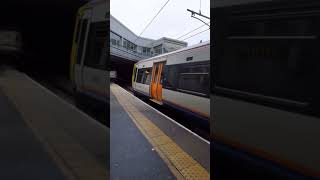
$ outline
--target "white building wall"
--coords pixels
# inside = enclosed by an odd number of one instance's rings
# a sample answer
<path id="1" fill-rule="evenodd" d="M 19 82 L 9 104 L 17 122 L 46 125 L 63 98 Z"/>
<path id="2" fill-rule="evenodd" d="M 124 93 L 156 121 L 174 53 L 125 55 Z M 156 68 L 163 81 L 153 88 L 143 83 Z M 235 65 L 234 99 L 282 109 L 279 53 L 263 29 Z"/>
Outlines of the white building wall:
<path id="1" fill-rule="evenodd" d="M 117 46 L 110 44 L 110 53 L 113 55 L 124 58 L 127 58 L 128 60 L 137 61 L 151 57 L 155 55 L 159 55 L 154 53 L 154 47 L 161 45 L 165 48 L 167 52 L 173 51 L 187 46 L 187 42 L 179 41 L 174 39 L 166 38 L 161 38 L 157 40 L 150 39 L 142 37 L 138 38 L 139 37 L 119 21 L 111 15 L 110 16 L 110 30 L 116 34 L 122 37 L 121 39 L 120 46 Z M 137 47 L 136 52 L 134 52 L 123 47 L 123 37 L 132 43 L 133 43 L 138 46 Z M 146 47 L 150 48 L 150 55 L 142 54 L 142 47 Z M 166 53 L 165 52 L 163 48 L 162 53 Z"/>
<path id="2" fill-rule="evenodd" d="M 136 40 L 138 36 L 135 34 L 120 22 L 111 15 L 110 16 L 110 30 L 123 37 L 128 40 L 132 42 L 133 43 L 134 41 L 136 45 L 141 46 L 147 47 L 150 46 L 150 42 L 151 43 L 155 40 L 144 38 L 139 38 L 136 42 Z"/>

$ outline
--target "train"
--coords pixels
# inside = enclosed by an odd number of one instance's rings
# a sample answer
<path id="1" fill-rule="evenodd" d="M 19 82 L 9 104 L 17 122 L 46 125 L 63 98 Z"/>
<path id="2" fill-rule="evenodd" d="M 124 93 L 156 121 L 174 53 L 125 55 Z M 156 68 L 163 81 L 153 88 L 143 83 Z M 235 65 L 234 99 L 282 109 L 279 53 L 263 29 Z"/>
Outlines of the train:
<path id="1" fill-rule="evenodd" d="M 205 42 L 153 57 L 143 60 L 141 60 L 134 64 L 132 79 L 132 88 L 135 95 L 144 97 L 162 106 L 169 106 L 173 108 L 187 113 L 195 117 L 200 118 L 209 122 L 210 116 L 210 41 Z"/>
<path id="2" fill-rule="evenodd" d="M 72 45 L 70 68 L 70 78 L 72 82 L 73 89 L 75 96 L 76 105 L 81 105 L 88 102 L 92 105 L 94 105 L 98 108 L 104 108 L 108 102 L 107 99 L 109 91 L 108 82 L 110 74 L 108 70 L 107 60 L 109 36 L 109 19 L 108 4 L 106 0 L 98 0 L 94 1 L 90 1 L 78 10 Z"/>
<path id="3" fill-rule="evenodd" d="M 23 52 L 22 49 L 22 37 L 20 32 L 10 28 L 6 28 L 8 29 L 4 29 L 0 30 L 0 55 L 2 59 L 1 62 L 1 64 L 10 65 L 16 66 L 20 68 L 22 63 L 21 56 Z"/>
<path id="4" fill-rule="evenodd" d="M 22 42 L 21 37 L 21 33 L 17 31 L 13 30 L 1 30 L 0 33 L 0 51 L 3 52 L 9 52 L 13 51 L 14 52 L 19 51 L 21 50 Z"/>
<path id="5" fill-rule="evenodd" d="M 218 174 L 219 167 L 226 166 L 228 170 L 226 174 L 232 174 L 230 168 L 231 164 L 226 162 L 241 162 L 242 166 L 254 172 L 264 172 L 263 177 L 282 177 L 279 179 L 304 179 L 320 177 L 320 141 L 316 138 L 320 137 L 320 101 L 318 80 L 320 67 L 318 45 L 320 34 L 318 30 L 320 26 L 320 2 L 314 0 L 294 1 L 245 0 L 235 1 L 217 1 L 211 9 L 215 18 L 215 27 L 212 40 L 218 45 L 213 47 L 214 52 L 212 66 L 213 77 L 211 87 L 211 93 L 213 105 L 211 110 L 214 121 L 211 132 L 214 143 L 215 161 L 216 165 L 213 174 Z M 222 163 L 218 163 L 219 156 L 217 152 L 224 154 L 231 159 L 224 159 Z M 242 167 L 234 167 L 238 170 Z"/>

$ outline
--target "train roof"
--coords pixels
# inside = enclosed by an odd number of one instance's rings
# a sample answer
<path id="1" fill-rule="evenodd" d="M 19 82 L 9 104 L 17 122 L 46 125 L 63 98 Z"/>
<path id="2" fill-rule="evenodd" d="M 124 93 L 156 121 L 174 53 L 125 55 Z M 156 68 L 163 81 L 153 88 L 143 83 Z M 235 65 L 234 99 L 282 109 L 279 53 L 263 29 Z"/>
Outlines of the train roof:
<path id="1" fill-rule="evenodd" d="M 92 1 L 88 1 L 85 5 L 81 6 L 84 8 L 88 8 L 96 6 L 96 5 L 106 3 L 107 5 L 107 1 L 105 0 L 90 0 Z"/>
<path id="2" fill-rule="evenodd" d="M 163 54 L 158 55 L 150 58 L 138 61 L 137 63 L 144 62 L 156 59 L 170 55 L 184 51 L 185 51 L 196 48 L 204 46 L 210 45 L 210 39 L 209 41 L 205 41 L 205 42 L 194 45 L 187 47 L 179 49 L 175 51 L 170 52 Z"/>

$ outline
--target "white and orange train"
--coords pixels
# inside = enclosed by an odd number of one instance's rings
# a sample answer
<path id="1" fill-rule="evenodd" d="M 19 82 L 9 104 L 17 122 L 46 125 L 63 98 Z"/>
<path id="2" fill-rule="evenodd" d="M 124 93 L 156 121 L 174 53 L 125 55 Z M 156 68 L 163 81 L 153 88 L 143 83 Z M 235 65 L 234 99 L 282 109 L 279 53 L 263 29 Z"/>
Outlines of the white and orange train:
<path id="1" fill-rule="evenodd" d="M 134 66 L 132 81 L 133 90 L 135 94 L 139 94 L 149 98 L 152 101 L 162 105 L 170 106 L 203 119 L 209 120 L 210 114 L 210 42 L 205 42 L 199 44 L 150 58 L 137 62 Z"/>

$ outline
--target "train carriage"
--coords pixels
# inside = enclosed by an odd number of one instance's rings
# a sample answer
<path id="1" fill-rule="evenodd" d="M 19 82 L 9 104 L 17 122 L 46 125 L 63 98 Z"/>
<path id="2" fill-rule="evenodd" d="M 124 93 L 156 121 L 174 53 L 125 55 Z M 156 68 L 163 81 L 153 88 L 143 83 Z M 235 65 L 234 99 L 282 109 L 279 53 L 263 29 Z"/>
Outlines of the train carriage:
<path id="1" fill-rule="evenodd" d="M 210 93 L 209 95 L 210 88 L 209 84 L 210 78 L 210 42 L 206 42 L 161 55 L 140 61 L 134 65 L 132 80 L 132 84 L 134 92 L 149 98 L 152 101 L 161 105 L 167 105 L 203 119 L 209 120 L 210 114 Z"/>
<path id="2" fill-rule="evenodd" d="M 77 103 L 86 101 L 93 102 L 92 104 L 96 104 L 100 107 L 104 107 L 107 102 L 108 88 L 109 73 L 107 69 L 108 37 L 109 37 L 108 20 L 109 14 L 106 0 L 100 0 L 96 1 L 91 1 L 79 9 L 76 24 L 71 55 L 71 59 L 70 74 L 73 85 Z"/>
<path id="3" fill-rule="evenodd" d="M 213 71 L 214 80 L 211 87 L 213 103 L 214 125 L 211 132 L 215 143 L 214 148 L 228 153 L 234 159 L 240 159 L 242 164 L 249 166 L 251 171 L 261 172 L 263 170 L 283 179 L 295 177 L 303 178 L 310 177 L 320 177 L 320 144 L 318 138 L 320 134 L 320 109 L 319 92 L 320 88 L 318 84 L 320 63 L 317 43 L 319 42 L 320 5 L 319 1 L 310 0 L 302 1 L 280 1 L 258 0 L 224 1 L 220 0 L 215 3 L 213 9 L 215 20 L 215 28 L 213 36 L 214 42 L 219 45 L 215 47 Z M 216 166 L 222 166 L 222 162 Z"/>

